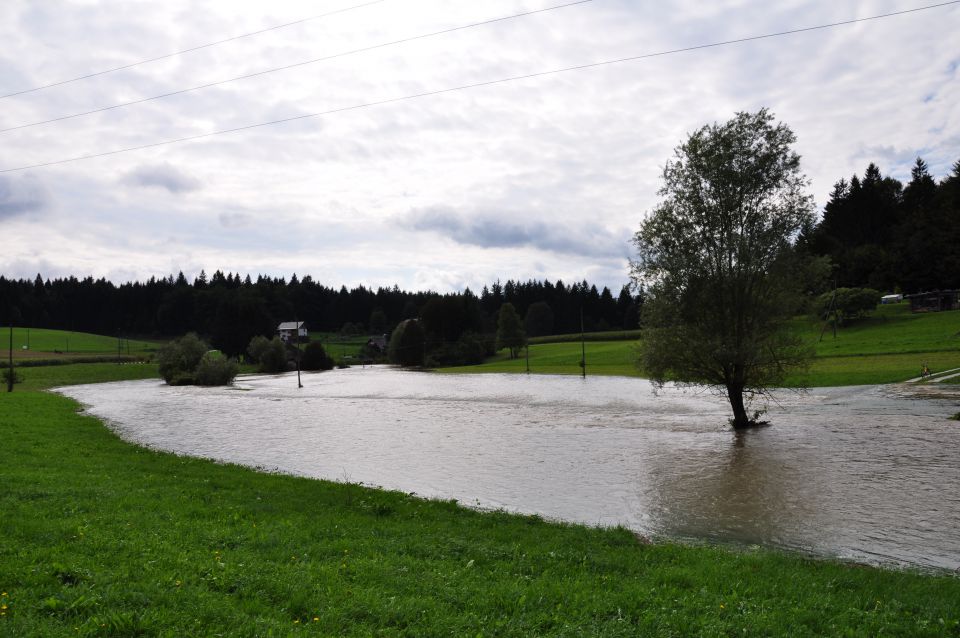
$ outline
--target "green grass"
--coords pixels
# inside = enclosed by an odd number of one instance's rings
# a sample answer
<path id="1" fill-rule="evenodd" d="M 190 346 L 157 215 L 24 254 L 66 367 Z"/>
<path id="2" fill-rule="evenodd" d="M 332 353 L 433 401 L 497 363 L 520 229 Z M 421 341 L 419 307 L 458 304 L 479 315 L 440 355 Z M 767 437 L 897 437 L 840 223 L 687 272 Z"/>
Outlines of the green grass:
<path id="1" fill-rule="evenodd" d="M 808 372 L 791 375 L 787 380 L 787 385 L 792 386 L 808 385 L 812 387 L 851 385 L 867 385 L 902 382 L 919 376 L 922 362 L 926 362 L 933 372 L 960 368 L 960 351 L 946 351 L 921 353 L 833 357 L 818 357 L 813 360 Z"/>
<path id="2" fill-rule="evenodd" d="M 823 323 L 806 320 L 797 320 L 797 329 L 807 342 L 815 343 L 818 357 L 877 354 L 920 353 L 951 351 L 960 351 L 960 311 L 953 311 L 929 313 L 911 313 L 907 303 L 878 306 L 877 310 L 869 316 L 840 327 L 835 339 L 829 327 L 823 335 L 823 340 L 818 340 Z"/>
<path id="3" fill-rule="evenodd" d="M 624 341 L 613 341 L 609 342 L 586 342 L 587 375 L 597 375 L 643 376 L 635 365 L 636 356 L 636 342 Z M 530 346 L 530 372 L 540 374 L 580 374 L 581 343 L 562 342 L 557 343 L 535 344 Z M 480 365 L 445 368 L 441 372 L 465 373 L 486 372 L 526 372 L 526 359 L 522 350 L 518 359 L 509 359 L 508 352 L 504 350 Z"/>
<path id="4" fill-rule="evenodd" d="M 0 400 L 0 466 L 3 478 L 0 502 L 0 635 L 13 636 L 274 636 L 297 635 L 414 636 L 692 636 L 877 636 L 956 636 L 960 631 L 960 578 L 875 569 L 758 550 L 641 543 L 628 531 L 558 524 L 531 517 L 469 511 L 451 502 L 426 501 L 400 493 L 256 472 L 244 468 L 149 451 L 120 441 L 95 419 L 78 414 L 74 401 L 46 393 L 16 392 Z"/>
<path id="5" fill-rule="evenodd" d="M 17 374 L 24 381 L 15 385 L 14 394 L 21 391 L 39 390 L 61 386 L 138 379 L 159 378 L 157 365 L 145 363 L 82 363 L 51 366 L 29 367 L 16 367 Z M 0 403 L 7 397 L 6 386 L 0 388 Z"/>
<path id="6" fill-rule="evenodd" d="M 822 342 L 819 337 L 822 324 L 806 319 L 793 320 L 794 329 L 809 343 L 815 346 L 816 354 L 808 371 L 791 375 L 784 384 L 791 387 L 807 385 L 813 387 L 891 383 L 903 381 L 918 376 L 924 361 L 933 372 L 960 367 L 960 311 L 919 314 L 910 313 L 908 304 L 879 306 L 874 315 L 841 327 L 835 339 L 832 332 L 825 333 Z M 643 373 L 634 365 L 638 341 L 586 341 L 587 375 L 617 375 L 643 377 Z M 580 374 L 581 343 L 573 342 L 557 343 L 533 343 L 530 347 L 530 370 L 535 373 L 556 374 Z M 509 360 L 503 351 L 480 365 L 442 369 L 443 372 L 525 372 L 526 359 Z"/>
<path id="7" fill-rule="evenodd" d="M 315 332 L 310 332 L 310 338 L 314 341 L 320 341 L 323 345 L 325 350 L 330 357 L 337 361 L 345 357 L 358 357 L 361 349 L 367 342 L 369 336 L 342 336 L 337 333 Z"/>
<path id="8" fill-rule="evenodd" d="M 529 343 L 536 344 L 570 342 L 580 343 L 581 339 L 585 341 L 636 341 L 642 335 L 642 331 L 638 329 L 629 330 L 594 332 L 563 334 L 533 337 L 529 339 Z"/>
<path id="9" fill-rule="evenodd" d="M 116 353 L 118 349 L 118 340 L 116 336 L 108 336 L 77 332 L 33 328 L 29 329 L 25 328 L 15 327 L 13 331 L 14 358 L 31 353 L 71 353 L 75 354 L 98 353 Z M 136 354 L 155 351 L 163 343 L 155 341 L 123 338 L 121 344 L 123 354 Z M 9 328 L 5 326 L 0 329 L 0 349 L 7 350 L 9 346 Z M 29 342 L 29 350 L 23 349 Z"/>

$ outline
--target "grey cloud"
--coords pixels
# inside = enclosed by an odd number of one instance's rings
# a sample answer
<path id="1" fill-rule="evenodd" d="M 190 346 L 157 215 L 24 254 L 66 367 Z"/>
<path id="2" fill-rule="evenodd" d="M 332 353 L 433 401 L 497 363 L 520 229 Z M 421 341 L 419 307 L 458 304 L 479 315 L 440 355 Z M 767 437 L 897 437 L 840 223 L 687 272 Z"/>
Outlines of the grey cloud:
<path id="1" fill-rule="evenodd" d="M 490 248 L 531 247 L 554 253 L 592 257 L 624 257 L 630 255 L 628 245 L 629 233 L 617 234 L 591 223 L 580 224 L 575 227 L 560 223 L 548 223 L 540 220 L 514 221 L 523 216 L 519 214 L 494 215 L 489 213 L 460 213 L 446 207 L 431 207 L 412 210 L 400 220 L 404 226 L 413 230 L 435 232 L 461 244 Z"/>
<path id="2" fill-rule="evenodd" d="M 2 220 L 23 214 L 40 212 L 48 207 L 50 200 L 50 196 L 45 186 L 30 176 L 22 176 L 10 177 L 0 176 L 0 220 Z"/>
<path id="3" fill-rule="evenodd" d="M 222 226 L 230 229 L 246 227 L 251 222 L 252 218 L 249 214 L 238 212 L 233 212 L 229 213 L 221 213 L 219 216 L 219 221 Z"/>
<path id="4" fill-rule="evenodd" d="M 201 188 L 202 184 L 197 178 L 186 174 L 174 166 L 168 163 L 150 165 L 142 165 L 134 169 L 125 175 L 123 179 L 125 183 L 139 186 L 164 188 L 171 193 L 178 194 L 192 191 Z"/>

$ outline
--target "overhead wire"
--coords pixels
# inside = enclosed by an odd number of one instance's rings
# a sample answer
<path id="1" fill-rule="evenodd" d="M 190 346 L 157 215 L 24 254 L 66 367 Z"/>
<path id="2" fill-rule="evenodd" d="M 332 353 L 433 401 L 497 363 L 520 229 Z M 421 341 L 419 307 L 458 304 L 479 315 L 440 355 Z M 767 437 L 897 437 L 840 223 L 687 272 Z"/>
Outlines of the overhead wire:
<path id="1" fill-rule="evenodd" d="M 1 95 L 0 100 L 35 92 L 115 72 L 197 51 L 218 45 L 305 23 L 381 3 L 387 0 L 372 0 L 367 2 L 316 15 L 242 34 L 204 44 L 198 45 L 166 54 L 79 76 Z"/>
<path id="2" fill-rule="evenodd" d="M 433 90 L 342 107 L 263 122 L 118 149 L 10 168 L 0 169 L 0 174 L 58 165 L 191 141 L 237 132 L 378 106 L 460 91 L 564 73 L 665 56 L 680 53 L 719 47 L 826 29 L 909 14 L 959 4 L 960 0 L 949 1 L 921 7 L 812 26 L 685 47 L 559 68 Z"/>
<path id="3" fill-rule="evenodd" d="M 588 3 L 595 0 L 576 0 L 566 3 L 454 27 L 373 45 L 260 71 L 148 97 L 86 111 L 1 129 L 0 133 L 4 133 L 66 120 L 152 101 L 268 74 L 379 49 L 477 27 Z"/>

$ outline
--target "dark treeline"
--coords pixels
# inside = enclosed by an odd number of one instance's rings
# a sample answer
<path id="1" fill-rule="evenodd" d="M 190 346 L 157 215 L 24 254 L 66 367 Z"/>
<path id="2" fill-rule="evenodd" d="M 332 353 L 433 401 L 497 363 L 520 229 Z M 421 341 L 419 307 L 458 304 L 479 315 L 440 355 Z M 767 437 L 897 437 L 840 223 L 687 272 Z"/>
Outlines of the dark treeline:
<path id="1" fill-rule="evenodd" d="M 531 305 L 537 305 L 531 327 L 533 334 L 579 332 L 581 307 L 587 331 L 637 327 L 639 297 L 625 287 L 616 298 L 606 286 L 601 290 L 585 281 L 570 285 L 540 281 L 495 283 L 476 294 L 471 291 L 446 295 L 430 292 L 407 292 L 397 288 L 333 288 L 317 283 L 310 277 L 275 278 L 260 276 L 256 279 L 218 271 L 209 278 L 203 272 L 192 283 L 181 275 L 117 285 L 104 279 L 79 278 L 19 280 L 0 278 L 0 306 L 6 316 L 0 319 L 17 325 L 97 333 L 148 336 L 178 336 L 192 331 L 209 338 L 215 346 L 233 355 L 244 352 L 252 336 L 275 334 L 277 323 L 294 319 L 306 321 L 312 331 L 386 334 L 403 319 L 420 317 L 434 341 L 456 341 L 464 332 L 495 333 L 496 317 L 502 303 L 512 303 L 523 318 Z"/>
<path id="2" fill-rule="evenodd" d="M 871 163 L 862 177 L 854 175 L 849 181 L 842 179 L 834 187 L 819 223 L 806 229 L 799 238 L 798 247 L 802 252 L 830 260 L 832 268 L 829 284 L 844 287 L 866 286 L 882 291 L 911 293 L 960 287 L 960 162 L 955 163 L 951 174 L 938 183 L 932 177 L 925 162 L 918 158 L 911 172 L 911 180 L 905 185 L 896 179 L 882 176 L 878 167 Z"/>

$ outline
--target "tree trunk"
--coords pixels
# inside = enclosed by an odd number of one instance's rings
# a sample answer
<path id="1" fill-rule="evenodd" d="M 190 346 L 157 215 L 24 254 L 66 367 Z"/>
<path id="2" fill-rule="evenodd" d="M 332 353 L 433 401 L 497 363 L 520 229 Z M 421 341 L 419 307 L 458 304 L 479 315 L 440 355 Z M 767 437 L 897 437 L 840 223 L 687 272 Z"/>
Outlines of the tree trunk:
<path id="1" fill-rule="evenodd" d="M 743 386 L 734 384 L 727 384 L 727 388 L 728 396 L 734 415 L 732 422 L 733 427 L 737 429 L 747 428 L 752 425 L 747 416 L 743 396 Z"/>

